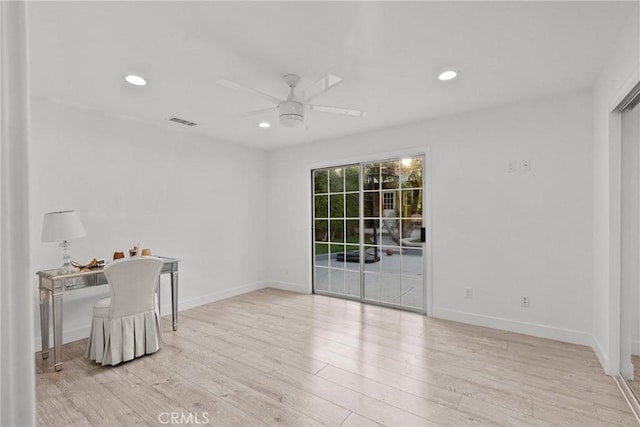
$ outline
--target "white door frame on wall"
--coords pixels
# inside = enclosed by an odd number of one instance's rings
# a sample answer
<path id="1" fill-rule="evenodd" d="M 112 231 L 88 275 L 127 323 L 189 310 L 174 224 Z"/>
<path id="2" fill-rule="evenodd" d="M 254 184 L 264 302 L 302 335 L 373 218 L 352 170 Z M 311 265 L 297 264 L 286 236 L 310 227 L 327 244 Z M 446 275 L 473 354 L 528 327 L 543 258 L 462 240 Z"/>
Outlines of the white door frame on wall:
<path id="1" fill-rule="evenodd" d="M 621 179 L 622 123 L 621 104 L 640 82 L 640 66 L 619 90 L 617 94 L 609 104 L 609 186 L 610 201 L 609 210 L 610 215 L 609 220 L 609 309 L 609 365 L 606 373 L 616 375 L 620 372 L 621 320 L 621 217 L 622 210 L 621 189 Z"/>
<path id="2" fill-rule="evenodd" d="M 307 175 L 310 183 L 306 187 L 306 200 L 312 200 L 312 171 L 315 169 L 327 168 L 332 166 L 377 161 L 381 159 L 411 157 L 418 155 L 424 155 L 423 170 L 423 175 L 424 185 L 423 189 L 424 223 L 426 238 L 425 249 L 425 267 L 426 271 L 425 278 L 426 282 L 425 291 L 426 302 L 425 307 L 427 316 L 431 315 L 433 304 L 432 266 L 431 259 L 432 248 L 431 229 L 431 189 L 430 146 L 422 146 L 393 151 L 368 153 L 348 158 L 336 158 L 319 162 L 307 164 Z M 307 259 L 312 260 L 312 252 L 313 242 L 311 237 L 313 233 L 307 233 Z M 307 203 L 307 209 L 306 216 L 309 230 L 313 230 L 311 206 L 311 203 Z M 309 267 L 307 283 L 308 283 L 307 292 L 312 293 L 313 275 L 313 269 Z"/>

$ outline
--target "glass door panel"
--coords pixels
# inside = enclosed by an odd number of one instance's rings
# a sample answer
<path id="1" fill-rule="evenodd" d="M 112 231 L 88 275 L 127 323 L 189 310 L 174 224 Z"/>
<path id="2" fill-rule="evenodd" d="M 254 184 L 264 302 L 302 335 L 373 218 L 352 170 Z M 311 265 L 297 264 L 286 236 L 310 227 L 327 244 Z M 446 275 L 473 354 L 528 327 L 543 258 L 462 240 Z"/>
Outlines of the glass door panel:
<path id="1" fill-rule="evenodd" d="M 344 270 L 336 268 L 330 268 L 329 291 L 337 294 L 344 294 Z"/>
<path id="2" fill-rule="evenodd" d="M 330 193 L 339 193 L 343 191 L 344 185 L 343 169 L 340 167 L 337 168 L 329 169 L 330 187 Z"/>
<path id="3" fill-rule="evenodd" d="M 359 260 L 360 248 L 360 165 L 347 165 L 313 171 L 314 211 L 314 291 L 359 298 L 361 289 Z"/>
<path id="4" fill-rule="evenodd" d="M 364 275 L 364 300 L 375 301 L 381 301 L 380 275 L 375 273 L 365 272 Z"/>
<path id="5" fill-rule="evenodd" d="M 316 291 L 329 291 L 329 269 L 324 267 L 316 266 L 314 273 L 314 287 Z"/>
<path id="6" fill-rule="evenodd" d="M 423 158 L 419 156 L 405 159 L 396 159 L 322 169 L 313 171 L 314 253 L 314 292 L 346 296 L 363 301 L 424 312 L 425 306 L 424 254 L 421 239 L 421 229 L 423 221 Z"/>
<path id="7" fill-rule="evenodd" d="M 353 192 L 358 193 L 360 189 L 360 165 L 349 165 L 345 167 L 345 192 Z"/>
<path id="8" fill-rule="evenodd" d="M 360 297 L 360 276 L 361 276 L 359 271 L 345 271 L 345 293 L 350 296 L 356 297 Z"/>
<path id="9" fill-rule="evenodd" d="M 382 274 L 380 277 L 381 299 L 380 302 L 381 302 L 393 305 L 400 305 L 401 294 L 400 289 L 400 275 L 390 275 Z"/>
<path id="10" fill-rule="evenodd" d="M 401 305 L 409 307 L 421 309 L 424 305 L 424 290 L 423 269 L 424 261 L 422 248 L 404 248 L 402 256 L 402 270 L 401 274 L 402 278 L 401 289 Z"/>
<path id="11" fill-rule="evenodd" d="M 392 160 L 379 163 L 380 179 L 381 185 L 381 189 L 395 189 L 399 188 L 399 177 L 396 172 L 398 170 L 400 162 L 397 160 Z"/>
<path id="12" fill-rule="evenodd" d="M 329 202 L 328 189 L 329 177 L 328 170 L 317 170 L 313 172 L 314 204 L 313 210 L 314 214 L 314 251 L 313 249 L 314 258 L 313 262 L 314 266 L 314 289 L 319 292 L 325 292 L 329 291 L 329 263 L 330 255 L 329 232 Z"/>

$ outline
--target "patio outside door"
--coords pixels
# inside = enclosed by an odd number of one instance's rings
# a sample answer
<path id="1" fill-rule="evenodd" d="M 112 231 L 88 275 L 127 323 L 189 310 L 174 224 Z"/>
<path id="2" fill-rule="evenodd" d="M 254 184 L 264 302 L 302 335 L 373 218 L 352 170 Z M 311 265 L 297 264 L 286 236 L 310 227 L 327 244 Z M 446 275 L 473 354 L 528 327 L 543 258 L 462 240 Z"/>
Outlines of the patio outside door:
<path id="1" fill-rule="evenodd" d="M 337 166 L 313 170 L 313 240 L 313 288 L 315 293 L 335 296 L 425 313 L 425 266 L 424 245 L 421 232 L 424 221 L 424 203 L 423 156 Z"/>

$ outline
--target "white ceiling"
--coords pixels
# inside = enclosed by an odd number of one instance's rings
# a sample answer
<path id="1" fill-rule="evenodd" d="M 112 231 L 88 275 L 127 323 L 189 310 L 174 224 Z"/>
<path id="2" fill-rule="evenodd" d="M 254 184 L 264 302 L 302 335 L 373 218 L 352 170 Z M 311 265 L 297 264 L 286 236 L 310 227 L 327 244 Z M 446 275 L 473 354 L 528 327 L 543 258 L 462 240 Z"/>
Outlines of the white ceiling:
<path id="1" fill-rule="evenodd" d="M 264 2 L 29 2 L 31 89 L 34 96 L 115 113 L 258 148 L 269 149 L 352 134 L 444 115 L 458 113 L 591 86 L 621 28 L 638 5 L 638 1 L 503 2 Z M 365 119 L 314 112 L 306 113 L 307 130 L 281 128 L 277 123 L 277 111 L 249 116 L 238 113 L 272 106 L 263 99 L 220 86 L 216 82 L 222 78 L 249 86 L 283 99 L 289 90 L 279 78 L 288 72 L 301 75 L 301 90 L 328 72 L 342 77 L 345 81 L 313 102 L 367 110 Z M 151 84 L 145 87 L 132 87 L 122 80 L 123 74 L 131 72 L 145 75 Z M 452 66 L 461 71 L 458 80 L 440 83 L 436 76 L 441 69 Z M 199 123 L 193 129 L 166 121 L 172 115 Z M 264 118 L 275 125 L 266 131 L 255 126 Z"/>

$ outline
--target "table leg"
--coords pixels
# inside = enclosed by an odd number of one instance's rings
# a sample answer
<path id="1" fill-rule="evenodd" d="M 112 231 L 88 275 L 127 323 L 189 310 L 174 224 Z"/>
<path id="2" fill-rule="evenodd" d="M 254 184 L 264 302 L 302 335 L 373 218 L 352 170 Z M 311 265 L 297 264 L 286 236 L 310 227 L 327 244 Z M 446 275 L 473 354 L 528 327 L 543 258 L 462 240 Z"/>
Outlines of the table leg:
<path id="1" fill-rule="evenodd" d="M 43 359 L 47 359 L 49 354 L 49 291 L 42 287 L 42 278 L 40 278 L 39 294 L 40 302 L 40 312 L 41 334 L 41 351 Z"/>
<path id="2" fill-rule="evenodd" d="M 174 271 L 171 275 L 171 283 L 172 305 L 172 320 L 173 330 L 177 332 L 178 326 L 178 272 Z"/>
<path id="3" fill-rule="evenodd" d="M 53 294 L 53 323 L 54 335 L 53 339 L 54 349 L 54 363 L 55 371 L 59 371 L 62 370 L 62 359 L 61 355 L 62 339 L 62 292 L 57 292 Z"/>

